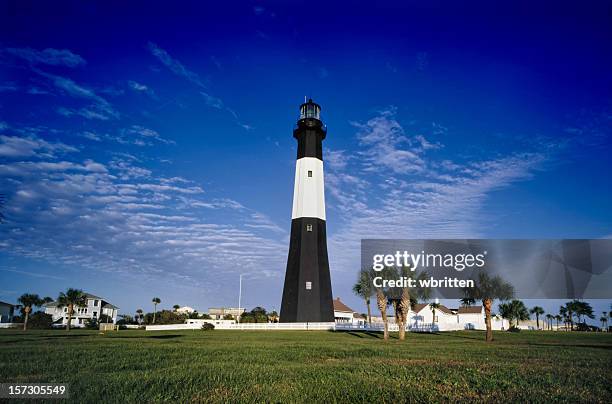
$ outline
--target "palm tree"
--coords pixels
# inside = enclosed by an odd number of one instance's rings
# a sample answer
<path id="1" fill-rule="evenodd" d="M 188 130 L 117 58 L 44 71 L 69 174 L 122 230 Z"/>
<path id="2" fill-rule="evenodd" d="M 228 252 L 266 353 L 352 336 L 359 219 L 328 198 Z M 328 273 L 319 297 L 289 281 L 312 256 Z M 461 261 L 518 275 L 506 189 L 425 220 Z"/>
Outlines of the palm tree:
<path id="1" fill-rule="evenodd" d="M 72 318 L 74 311 L 74 306 L 85 306 L 87 298 L 85 294 L 81 290 L 77 289 L 70 288 L 65 292 L 61 292 L 57 300 L 59 307 L 68 307 L 68 320 L 66 326 L 67 331 L 70 331 Z"/>
<path id="2" fill-rule="evenodd" d="M 144 318 L 143 313 L 144 313 L 142 309 L 137 309 L 136 312 L 137 314 L 136 319 L 137 319 L 139 324 L 142 324 L 143 316 Z"/>
<path id="3" fill-rule="evenodd" d="M 437 308 L 438 310 L 440 306 L 440 303 L 438 302 L 433 302 L 429 304 L 429 306 L 432 312 L 432 325 L 436 322 L 436 318 L 435 314 Z"/>
<path id="4" fill-rule="evenodd" d="M 25 314 L 24 321 L 23 330 L 26 331 L 29 318 L 29 314 L 32 310 L 33 307 L 40 306 L 44 304 L 44 300 L 40 298 L 37 294 L 24 294 L 19 297 L 18 301 L 23 307 L 23 311 Z"/>
<path id="5" fill-rule="evenodd" d="M 485 310 L 486 334 L 486 341 L 489 342 L 493 341 L 493 336 L 491 322 L 491 310 L 494 299 L 506 300 L 510 299 L 514 294 L 514 287 L 506 282 L 500 276 L 490 277 L 486 272 L 480 272 L 477 279 L 474 283 L 474 287 L 465 289 L 466 297 L 469 297 L 475 300 L 481 300 Z"/>
<path id="6" fill-rule="evenodd" d="M 154 314 L 152 323 L 155 324 L 156 316 L 156 309 L 157 305 L 161 303 L 161 299 L 157 297 L 154 297 L 152 300 L 152 301 L 154 305 Z"/>
<path id="7" fill-rule="evenodd" d="M 576 300 L 574 300 L 576 309 L 575 310 L 576 314 L 578 317 L 578 321 L 586 323 L 586 319 L 583 319 L 583 317 L 587 317 L 591 319 L 595 318 L 591 305 L 587 302 Z"/>
<path id="8" fill-rule="evenodd" d="M 500 315 L 502 319 L 507 319 L 509 323 L 509 327 L 512 327 L 512 323 L 513 317 L 511 304 L 507 302 L 506 303 L 502 303 L 498 305 L 499 315 Z"/>
<path id="9" fill-rule="evenodd" d="M 555 315 L 554 317 L 556 321 L 556 329 L 558 332 L 559 328 L 559 321 L 563 320 L 561 315 Z"/>
<path id="10" fill-rule="evenodd" d="M 560 306 L 559 313 L 559 315 L 563 318 L 565 331 L 567 331 L 568 320 L 568 316 L 567 307 L 565 306 Z"/>
<path id="11" fill-rule="evenodd" d="M 536 325 L 539 330 L 539 316 L 544 314 L 545 312 L 543 308 L 538 306 L 534 306 L 530 311 L 531 314 L 535 314 L 536 318 Z"/>
<path id="12" fill-rule="evenodd" d="M 529 319 L 529 312 L 527 308 L 521 300 L 512 300 L 510 303 L 511 307 L 511 311 L 513 316 L 516 321 L 517 328 L 520 321 L 524 321 Z"/>
<path id="13" fill-rule="evenodd" d="M 365 270 L 360 271 L 358 280 L 353 287 L 353 292 L 358 296 L 364 299 L 366 304 L 367 309 L 368 323 L 371 327 L 371 312 L 370 299 L 374 292 L 373 287 L 372 280 L 369 271 Z"/>
<path id="14" fill-rule="evenodd" d="M 180 308 L 180 305 L 176 304 L 173 306 L 173 308 L 175 312 L 179 310 L 178 309 Z"/>
<path id="15" fill-rule="evenodd" d="M 387 341 L 389 337 L 387 312 L 388 300 L 387 294 L 389 289 L 382 287 L 377 287 L 373 285 L 374 289 L 374 293 L 376 297 L 377 306 L 381 314 L 384 326 L 384 340 Z M 372 279 L 379 276 L 385 279 L 390 279 L 387 275 L 391 272 L 389 268 L 384 268 L 381 272 L 375 272 L 372 268 L 370 275 Z"/>
<path id="16" fill-rule="evenodd" d="M 555 317 L 550 314 L 546 314 L 546 316 L 545 316 L 547 320 L 547 326 L 549 330 L 552 329 L 552 319 Z"/>

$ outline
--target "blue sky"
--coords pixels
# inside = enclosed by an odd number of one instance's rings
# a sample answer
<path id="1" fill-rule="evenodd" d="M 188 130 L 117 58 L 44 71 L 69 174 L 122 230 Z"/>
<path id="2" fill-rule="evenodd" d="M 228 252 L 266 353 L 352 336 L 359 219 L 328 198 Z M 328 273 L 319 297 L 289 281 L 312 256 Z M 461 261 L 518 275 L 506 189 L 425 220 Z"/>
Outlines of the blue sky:
<path id="1" fill-rule="evenodd" d="M 324 144 L 329 247 L 334 295 L 359 310 L 363 305 L 349 292 L 359 266 L 360 238 L 596 238 L 612 236 L 610 137 L 612 126 L 612 67 L 610 5 L 594 4 L 588 9 L 518 5 L 513 10 L 488 9 L 483 5 L 440 7 L 412 4 L 379 6 L 358 2 L 332 4 L 312 2 L 239 2 L 226 7 L 216 3 L 194 2 L 170 10 L 145 3 L 65 6 L 6 2 L 0 17 L 0 188 L 6 195 L 6 223 L 0 226 L 0 300 L 13 301 L 25 291 L 54 296 L 72 286 L 106 297 L 129 314 L 139 307 L 149 309 L 151 297 L 160 296 L 164 308 L 178 303 L 204 310 L 210 306 L 237 305 L 237 276 L 244 272 L 244 305 L 279 309 L 288 243 L 296 146 L 291 132 L 304 95 L 320 102 L 329 132 Z M 599 310 L 607 310 L 610 302 L 598 302 Z M 559 302 L 542 302 L 553 310 Z"/>

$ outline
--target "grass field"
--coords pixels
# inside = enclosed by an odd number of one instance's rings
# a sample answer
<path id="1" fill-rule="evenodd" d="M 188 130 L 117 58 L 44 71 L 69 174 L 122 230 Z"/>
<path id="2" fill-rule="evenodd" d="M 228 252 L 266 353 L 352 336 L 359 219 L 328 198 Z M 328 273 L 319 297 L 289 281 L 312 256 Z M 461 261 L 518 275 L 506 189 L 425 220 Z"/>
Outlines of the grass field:
<path id="1" fill-rule="evenodd" d="M 125 331 L 100 333 L 89 331 L 28 331 L 0 330 L 0 382 L 60 382 L 70 384 L 72 400 L 82 402 L 236 402 L 350 402 L 357 401 L 382 402 L 433 401 L 610 402 L 612 395 L 612 334 L 560 333 L 545 332 L 495 333 L 496 342 L 485 344 L 483 332 L 458 332 L 436 335 L 408 334 L 406 341 L 391 340 L 384 344 L 379 334 L 288 331 L 284 332 L 198 331 L 163 332 Z"/>

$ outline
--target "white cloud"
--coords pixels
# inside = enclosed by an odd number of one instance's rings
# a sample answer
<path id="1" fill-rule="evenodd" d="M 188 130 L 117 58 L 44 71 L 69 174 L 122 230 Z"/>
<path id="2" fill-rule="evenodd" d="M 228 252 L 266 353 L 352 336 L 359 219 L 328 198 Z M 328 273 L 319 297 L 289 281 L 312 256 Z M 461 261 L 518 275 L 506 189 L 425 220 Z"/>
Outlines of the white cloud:
<path id="1" fill-rule="evenodd" d="M 192 83 L 205 90 L 207 87 L 204 82 L 197 73 L 195 73 L 189 70 L 179 61 L 171 57 L 168 52 L 161 48 L 156 45 L 155 43 L 149 42 L 148 47 L 149 51 L 163 64 L 174 73 L 186 79 Z"/>
<path id="2" fill-rule="evenodd" d="M 364 123 L 351 123 L 358 129 L 357 138 L 364 151 L 360 153 L 361 159 L 367 171 L 391 170 L 394 174 L 405 174 L 411 172 L 419 172 L 425 170 L 425 162 L 421 155 L 423 148 L 410 148 L 411 142 L 404 132 L 403 128 L 395 118 L 395 110 L 391 109 L 382 112 L 379 116 L 373 118 Z"/>
<path id="3" fill-rule="evenodd" d="M 78 66 L 85 65 L 86 61 L 81 56 L 66 49 L 59 49 L 47 48 L 43 50 L 38 50 L 30 48 L 6 48 L 5 52 L 34 64 L 59 65 L 73 68 Z"/>
<path id="4" fill-rule="evenodd" d="M 44 72 L 38 69 L 32 69 L 38 74 L 50 80 L 54 86 L 66 94 L 75 98 L 89 101 L 93 103 L 82 108 L 75 110 L 64 108 L 58 109 L 58 113 L 66 116 L 75 115 L 79 115 L 89 119 L 96 119 L 107 120 L 112 118 L 115 119 L 119 118 L 119 114 L 106 99 L 98 95 L 92 90 L 79 84 L 68 78 Z"/>
<path id="5" fill-rule="evenodd" d="M 47 157 L 53 156 L 57 153 L 77 152 L 77 149 L 62 143 L 52 143 L 36 137 L 21 137 L 0 135 L 0 156 L 5 157 L 28 157 L 32 156 Z"/>

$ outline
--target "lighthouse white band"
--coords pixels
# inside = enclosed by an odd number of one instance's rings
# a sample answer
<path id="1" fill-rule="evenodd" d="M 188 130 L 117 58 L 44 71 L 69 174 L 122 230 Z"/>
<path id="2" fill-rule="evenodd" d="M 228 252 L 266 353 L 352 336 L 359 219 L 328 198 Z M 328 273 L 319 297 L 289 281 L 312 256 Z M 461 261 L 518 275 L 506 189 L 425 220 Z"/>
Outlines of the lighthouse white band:
<path id="1" fill-rule="evenodd" d="M 324 175 L 323 177 L 323 163 L 320 159 L 312 157 L 304 157 L 297 160 L 296 167 L 292 219 L 306 217 L 317 218 L 325 220 Z"/>

